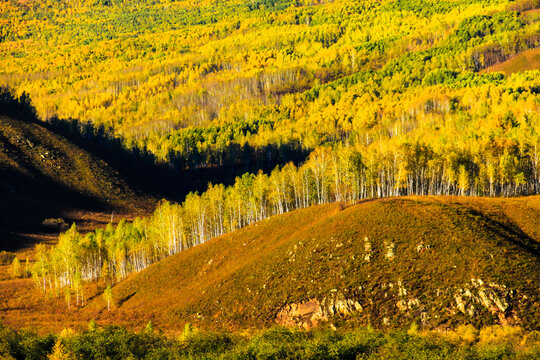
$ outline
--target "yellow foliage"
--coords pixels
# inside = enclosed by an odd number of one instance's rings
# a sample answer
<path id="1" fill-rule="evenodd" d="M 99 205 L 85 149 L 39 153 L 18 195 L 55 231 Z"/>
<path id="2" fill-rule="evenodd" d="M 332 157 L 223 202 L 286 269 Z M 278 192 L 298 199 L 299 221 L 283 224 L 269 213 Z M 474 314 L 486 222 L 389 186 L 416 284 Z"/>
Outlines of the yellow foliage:
<path id="1" fill-rule="evenodd" d="M 483 345 L 488 344 L 513 343 L 516 343 L 520 341 L 524 333 L 523 329 L 519 326 L 495 325 L 486 327 L 480 330 L 479 337 L 479 344 Z"/>

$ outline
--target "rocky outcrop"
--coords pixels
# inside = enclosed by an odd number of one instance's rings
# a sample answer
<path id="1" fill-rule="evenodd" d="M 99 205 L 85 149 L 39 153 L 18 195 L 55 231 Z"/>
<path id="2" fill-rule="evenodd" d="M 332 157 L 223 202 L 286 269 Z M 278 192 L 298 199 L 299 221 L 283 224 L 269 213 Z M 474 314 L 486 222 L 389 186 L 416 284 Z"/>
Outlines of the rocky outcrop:
<path id="1" fill-rule="evenodd" d="M 390 241 L 386 241 L 384 242 L 385 248 L 385 257 L 389 260 L 393 260 L 395 256 L 395 246 L 394 242 Z"/>
<path id="2" fill-rule="evenodd" d="M 382 323 L 388 326 L 395 325 L 395 315 L 402 319 L 407 318 L 426 326 L 430 326 L 430 322 L 437 319 L 445 312 L 452 314 L 462 313 L 473 319 L 486 314 L 486 310 L 502 324 L 514 323 L 515 315 L 512 311 L 512 303 L 516 302 L 515 292 L 502 285 L 491 283 L 487 284 L 482 279 L 471 279 L 471 281 L 459 288 L 450 288 L 445 290 L 435 289 L 432 297 L 428 294 L 418 294 L 401 280 L 378 285 L 380 299 L 390 299 L 390 307 L 382 308 L 375 307 L 371 292 L 361 287 L 354 291 L 333 289 L 330 296 L 320 299 L 312 298 L 302 302 L 288 304 L 280 309 L 276 318 L 277 323 L 287 326 L 297 326 L 309 329 L 317 326 L 322 322 L 331 322 L 337 318 L 350 319 L 370 315 L 362 314 L 366 311 L 370 312 L 374 310 L 387 315 Z M 440 310 L 434 311 L 435 307 Z M 365 303 L 362 307 L 361 301 Z"/>
<path id="3" fill-rule="evenodd" d="M 506 286 L 493 283 L 486 284 L 480 279 L 476 279 L 472 278 L 470 284 L 466 284 L 464 287 L 457 290 L 454 296 L 457 308 L 459 311 L 472 317 L 475 315 L 475 304 L 479 307 L 481 306 L 489 311 L 494 315 L 503 315 L 502 318 L 506 318 L 504 315 L 509 308 L 510 300 L 514 293 L 512 290 L 508 290 Z"/>
<path id="4" fill-rule="evenodd" d="M 366 236 L 364 239 L 364 250 L 365 252 L 364 259 L 367 263 L 368 262 L 371 260 L 372 256 L 372 246 L 370 241 L 368 237 Z"/>
<path id="5" fill-rule="evenodd" d="M 322 312 L 322 309 L 318 300 L 314 299 L 301 303 L 295 303 L 287 305 L 279 311 L 276 318 L 276 322 L 285 326 L 301 326 L 308 329 L 317 326 L 318 322 L 327 320 L 327 319 Z"/>
<path id="6" fill-rule="evenodd" d="M 314 299 L 299 303 L 294 303 L 284 306 L 278 313 L 276 317 L 276 322 L 282 325 L 289 326 L 299 326 L 308 329 L 315 327 L 321 322 L 327 321 L 331 318 L 336 316 L 341 317 L 347 317 L 363 311 L 363 308 L 359 302 L 352 299 L 348 299 L 341 293 L 336 293 L 332 296 L 323 298 L 321 301 Z"/>

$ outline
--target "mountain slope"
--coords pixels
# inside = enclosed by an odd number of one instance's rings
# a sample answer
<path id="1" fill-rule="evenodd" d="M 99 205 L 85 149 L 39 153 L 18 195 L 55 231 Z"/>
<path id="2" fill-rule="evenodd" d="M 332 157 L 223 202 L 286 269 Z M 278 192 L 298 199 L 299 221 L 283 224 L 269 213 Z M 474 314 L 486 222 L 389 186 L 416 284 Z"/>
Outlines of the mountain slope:
<path id="1" fill-rule="evenodd" d="M 279 323 L 309 327 L 324 323 L 370 323 L 376 326 L 398 326 L 416 322 L 428 327 L 452 326 L 462 322 L 480 325 L 495 323 L 520 324 L 529 328 L 539 328 L 539 258 L 540 198 L 491 199 L 442 197 L 410 197 L 368 201 L 343 209 L 338 204 L 318 206 L 278 216 L 188 250 L 160 262 L 112 288 L 118 307 L 113 313 L 101 312 L 102 319 L 142 324 L 150 318 L 161 326 L 175 329 L 185 321 L 212 328 L 259 327 Z M 103 299 L 91 303 L 90 308 L 103 309 Z"/>
<path id="2" fill-rule="evenodd" d="M 78 211 L 87 211 L 108 212 L 110 218 L 111 212 L 135 213 L 143 211 L 156 201 L 145 195 L 124 174 L 101 158 L 56 132 L 54 128 L 38 121 L 25 121 L 5 116 L 0 116 L 0 192 L 2 199 L 0 210 L 0 248 L 5 249 L 15 249 L 21 247 L 24 237 L 19 234 L 47 231 L 45 219 L 63 218 L 69 222 L 79 218 Z"/>

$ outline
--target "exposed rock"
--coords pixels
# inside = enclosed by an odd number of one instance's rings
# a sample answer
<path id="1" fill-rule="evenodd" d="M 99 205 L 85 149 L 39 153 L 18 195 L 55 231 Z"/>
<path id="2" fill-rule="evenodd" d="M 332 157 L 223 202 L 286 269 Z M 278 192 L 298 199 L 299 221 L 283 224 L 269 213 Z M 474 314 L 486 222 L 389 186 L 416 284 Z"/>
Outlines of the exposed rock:
<path id="1" fill-rule="evenodd" d="M 508 307 L 506 300 L 502 299 L 495 293 L 493 289 L 483 287 L 477 292 L 480 298 L 483 306 L 489 309 L 493 309 L 494 304 L 501 312 L 505 312 Z"/>
<path id="2" fill-rule="evenodd" d="M 420 301 L 416 298 L 412 298 L 407 301 L 407 306 L 410 311 L 411 309 L 412 311 L 413 307 L 418 307 L 420 305 Z"/>
<path id="3" fill-rule="evenodd" d="M 404 311 L 411 310 L 414 308 L 412 307 L 417 307 L 420 305 L 420 301 L 416 298 L 411 298 L 407 300 L 403 298 L 406 297 L 408 293 L 402 281 L 398 281 L 397 284 L 398 291 L 398 295 L 400 299 L 396 304 L 399 310 Z M 391 288 L 394 286 L 390 283 L 390 287 Z"/>
<path id="4" fill-rule="evenodd" d="M 472 317 L 476 314 L 475 310 L 474 303 L 479 304 L 493 314 L 504 314 L 509 307 L 509 302 L 508 300 L 514 292 L 507 290 L 506 286 L 493 283 L 487 285 L 480 279 L 472 279 L 471 281 L 472 286 L 470 289 L 467 284 L 464 289 L 458 289 L 458 293 L 455 296 L 458 309 L 463 313 Z M 468 304 L 469 306 L 467 311 L 466 309 Z"/>
<path id="5" fill-rule="evenodd" d="M 407 303 L 405 300 L 398 300 L 396 304 L 397 308 L 401 311 L 405 311 L 408 310 Z"/>
<path id="6" fill-rule="evenodd" d="M 477 287 L 485 285 L 484 284 L 484 283 L 481 279 L 477 279 L 473 278 L 472 277 L 471 282 L 473 285 L 473 286 Z"/>
<path id="7" fill-rule="evenodd" d="M 407 295 L 407 291 L 401 281 L 399 281 L 397 282 L 398 288 L 398 294 L 401 298 L 402 297 Z"/>
<path id="8" fill-rule="evenodd" d="M 514 292 L 505 286 L 487 282 L 480 279 L 472 279 L 459 289 L 437 289 L 431 294 L 436 296 L 441 300 L 450 296 L 450 302 L 445 306 L 449 314 L 461 313 L 471 319 L 481 315 L 487 311 L 497 318 L 500 324 L 519 324 L 511 305 Z M 276 322 L 288 326 L 298 326 L 308 329 L 318 326 L 322 322 L 331 321 L 336 318 L 348 319 L 366 310 L 358 300 L 359 292 L 366 291 L 363 286 L 353 289 L 331 289 L 329 295 L 323 298 L 312 298 L 302 302 L 289 304 L 281 308 L 276 318 Z M 429 326 L 431 320 L 436 322 L 440 315 L 427 298 L 421 302 L 419 298 L 414 296 L 403 281 L 399 280 L 392 283 L 384 282 L 379 284 L 380 295 L 392 299 L 397 311 L 415 319 L 418 323 Z M 383 324 L 390 327 L 397 320 L 387 314 L 387 317 L 382 320 Z M 364 299 L 368 307 L 373 306 L 373 301 L 369 295 Z M 520 294 L 515 300 L 524 299 Z M 389 309 L 382 309 L 385 313 Z"/>
<path id="9" fill-rule="evenodd" d="M 386 250 L 385 257 L 390 260 L 393 260 L 395 256 L 395 245 L 393 242 L 389 242 L 385 241 L 385 248 Z"/>
<path id="10" fill-rule="evenodd" d="M 302 303 L 296 303 L 290 304 L 281 309 L 277 314 L 276 321 L 281 324 L 287 326 L 302 326 L 306 328 L 315 327 L 321 321 L 326 321 L 327 319 L 323 313 L 319 302 L 315 298 Z"/>
<path id="11" fill-rule="evenodd" d="M 300 326 L 308 329 L 317 326 L 320 321 L 328 321 L 329 318 L 334 316 L 347 317 L 356 313 L 363 311 L 363 308 L 359 302 L 355 300 L 345 298 L 342 293 L 336 293 L 333 297 L 327 298 L 323 298 L 321 302 L 316 299 L 311 299 L 305 302 L 289 304 L 282 308 L 278 313 L 275 321 L 286 326 Z"/>
<path id="12" fill-rule="evenodd" d="M 420 316 L 421 321 L 422 325 L 426 325 L 429 319 L 429 317 L 428 313 L 424 311 L 424 312 L 421 313 Z"/>
<path id="13" fill-rule="evenodd" d="M 372 254 L 372 247 L 368 237 L 366 236 L 364 239 L 364 249 L 365 253 L 364 260 L 368 262 L 371 260 Z"/>
<path id="14" fill-rule="evenodd" d="M 421 253 L 426 251 L 431 250 L 431 245 L 426 245 L 422 240 L 417 246 L 416 248 L 417 252 Z"/>
<path id="15" fill-rule="evenodd" d="M 462 296 L 456 294 L 455 297 L 455 301 L 456 299 L 457 306 L 460 311 L 465 314 L 466 312 L 466 304 L 463 300 Z"/>

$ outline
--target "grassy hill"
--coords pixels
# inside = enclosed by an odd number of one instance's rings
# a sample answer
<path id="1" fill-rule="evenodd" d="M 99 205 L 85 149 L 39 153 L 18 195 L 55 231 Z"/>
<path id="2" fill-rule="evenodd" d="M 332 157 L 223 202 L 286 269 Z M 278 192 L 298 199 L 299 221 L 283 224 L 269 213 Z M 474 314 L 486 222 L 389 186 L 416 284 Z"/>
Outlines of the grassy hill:
<path id="1" fill-rule="evenodd" d="M 111 316 L 128 318 L 151 317 L 158 323 L 172 327 L 185 320 L 213 328 L 267 326 L 275 322 L 308 327 L 327 321 L 336 324 L 370 323 L 376 326 L 399 326 L 414 322 L 432 327 L 471 323 L 478 325 L 497 323 L 519 324 L 538 329 L 539 248 L 540 198 L 492 199 L 413 197 L 368 201 L 343 209 L 338 204 L 319 206 L 278 216 L 189 250 L 161 262 L 113 288 L 120 307 Z"/>
<path id="2" fill-rule="evenodd" d="M 63 299 L 43 298 L 29 280 L 12 280 L 0 284 L 2 318 L 6 324 L 18 327 L 31 324 L 52 329 L 81 325 L 93 318 L 102 323 L 121 323 L 135 328 L 144 326 L 149 319 L 160 328 L 174 331 L 182 328 L 188 322 L 207 329 L 238 329 L 267 327 L 277 323 L 309 328 L 326 324 L 350 327 L 361 324 L 370 324 L 380 328 L 406 326 L 413 322 L 427 328 L 444 328 L 462 324 L 481 326 L 499 323 L 517 325 L 530 329 L 539 329 L 539 285 L 540 197 L 506 199 L 442 197 L 408 197 L 365 201 L 350 207 L 333 204 L 313 207 L 277 216 L 187 250 L 161 261 L 113 286 L 114 308 L 109 313 L 101 293 L 104 283 L 93 284 L 85 290 L 88 302 L 82 307 L 67 309 Z"/>
<path id="3" fill-rule="evenodd" d="M 2 199 L 0 210 L 0 248 L 5 249 L 17 249 L 24 245 L 24 241 L 32 241 L 30 233 L 57 232 L 63 226 L 61 221 L 56 219 L 61 218 L 66 222 L 76 221 L 84 227 L 87 222 L 90 229 L 100 223 L 110 221 L 111 211 L 125 215 L 144 212 L 155 203 L 151 196 L 147 196 L 124 174 L 104 159 L 93 153 L 83 144 L 77 144 L 60 134 L 52 127 L 38 121 L 19 120 L 12 117 L 0 116 L 0 192 Z"/>
<path id="4" fill-rule="evenodd" d="M 513 74 L 513 73 L 526 71 L 540 68 L 540 49 L 536 48 L 522 52 L 512 57 L 508 60 L 497 64 L 487 69 L 487 71 L 492 72 L 503 72 L 507 75 Z"/>

